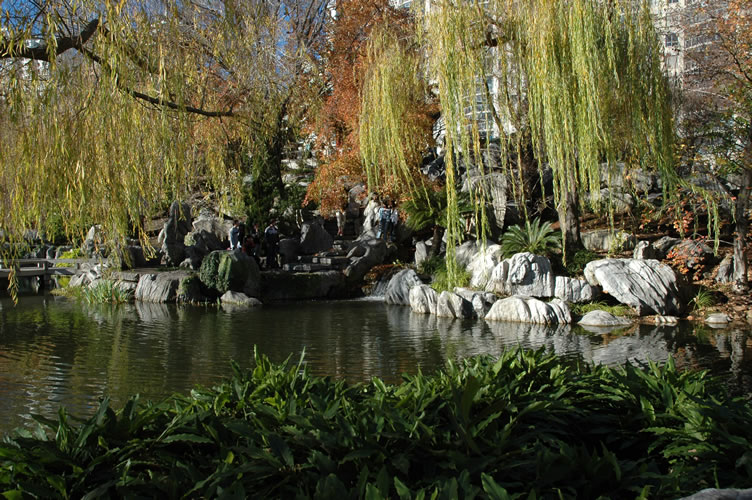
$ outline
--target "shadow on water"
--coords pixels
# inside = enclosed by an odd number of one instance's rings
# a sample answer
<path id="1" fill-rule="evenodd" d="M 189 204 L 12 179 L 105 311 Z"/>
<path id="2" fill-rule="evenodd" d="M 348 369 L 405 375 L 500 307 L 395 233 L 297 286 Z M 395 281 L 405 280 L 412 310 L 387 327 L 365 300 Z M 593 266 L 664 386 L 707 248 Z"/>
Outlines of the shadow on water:
<path id="1" fill-rule="evenodd" d="M 23 297 L 15 308 L 9 300 L 0 301 L 0 418 L 0 433 L 30 422 L 30 414 L 55 415 L 62 404 L 74 415 L 85 416 L 95 409 L 100 398 L 108 395 L 117 407 L 137 392 L 148 399 L 160 399 L 174 392 L 187 392 L 196 385 L 212 385 L 227 375 L 232 358 L 245 367 L 251 366 L 253 346 L 277 363 L 291 356 L 295 362 L 305 350 L 305 362 L 313 373 L 361 381 L 376 377 L 398 383 L 403 373 L 431 372 L 445 365 L 446 361 L 484 354 L 495 356 L 505 350 L 518 347 L 541 349 L 568 360 L 618 365 L 628 362 L 664 361 L 672 356 L 680 368 L 707 369 L 726 378 L 735 390 L 752 393 L 752 332 L 732 329 L 718 330 L 687 323 L 678 327 L 637 325 L 622 330 L 589 332 L 579 327 L 562 326 L 555 328 L 524 324 L 446 319 L 412 313 L 408 307 L 392 306 L 370 300 L 281 304 L 252 309 L 220 307 L 177 307 L 173 305 L 140 303 L 124 306 L 89 306 L 50 296 Z"/>

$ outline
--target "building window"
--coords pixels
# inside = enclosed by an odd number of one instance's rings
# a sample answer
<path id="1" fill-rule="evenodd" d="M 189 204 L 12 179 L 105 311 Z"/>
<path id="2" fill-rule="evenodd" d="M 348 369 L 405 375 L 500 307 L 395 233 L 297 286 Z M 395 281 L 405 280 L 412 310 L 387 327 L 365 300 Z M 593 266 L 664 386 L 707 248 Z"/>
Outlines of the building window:
<path id="1" fill-rule="evenodd" d="M 678 34 L 674 33 L 669 33 L 665 35 L 665 47 L 668 48 L 672 48 L 676 49 L 679 48 L 679 43 Z"/>

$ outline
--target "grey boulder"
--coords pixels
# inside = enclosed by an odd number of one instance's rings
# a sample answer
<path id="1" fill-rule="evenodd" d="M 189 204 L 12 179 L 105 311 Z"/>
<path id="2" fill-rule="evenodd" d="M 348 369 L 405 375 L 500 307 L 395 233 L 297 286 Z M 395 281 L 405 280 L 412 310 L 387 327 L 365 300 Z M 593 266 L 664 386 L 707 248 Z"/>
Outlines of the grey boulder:
<path id="1" fill-rule="evenodd" d="M 521 296 L 513 296 L 496 301 L 484 319 L 492 321 L 504 321 L 530 323 L 550 325 L 563 324 L 571 323 L 571 313 L 566 303 L 558 299 L 554 299 L 547 303 L 534 298 Z"/>
<path id="2" fill-rule="evenodd" d="M 517 295 L 535 297 L 553 297 L 555 290 L 555 278 L 549 260 L 545 257 L 526 252 L 515 254 L 510 258 L 502 261 L 495 266 L 485 287 L 485 291 L 510 295 Z"/>
<path id="3" fill-rule="evenodd" d="M 555 279 L 555 287 L 554 296 L 566 302 L 573 303 L 580 303 L 591 302 L 596 299 L 601 292 L 600 287 L 590 285 L 587 281 L 567 277 L 557 276 Z"/>
<path id="4" fill-rule="evenodd" d="M 322 225 L 316 222 L 304 223 L 301 229 L 301 233 L 299 251 L 304 255 L 309 255 L 331 249 L 333 245 L 334 239 L 326 230 Z"/>
<path id="5" fill-rule="evenodd" d="M 389 304 L 410 305 L 409 295 L 410 289 L 423 284 L 415 271 L 411 269 L 404 269 L 393 276 L 387 286 L 384 298 L 385 302 Z"/>
<path id="6" fill-rule="evenodd" d="M 438 298 L 436 308 L 436 315 L 440 317 L 444 317 L 460 319 L 466 319 L 473 318 L 475 314 L 472 303 L 458 294 L 447 291 L 442 291 Z"/>
<path id="7" fill-rule="evenodd" d="M 438 294 L 434 289 L 427 285 L 419 285 L 410 289 L 409 296 L 410 306 L 413 312 L 424 314 L 436 314 L 436 310 L 438 299 Z"/>
<path id="8" fill-rule="evenodd" d="M 682 283 L 672 268 L 655 260 L 619 259 L 600 259 L 587 264 L 584 270 L 585 277 L 592 286 L 601 286 L 604 291 L 612 296 L 621 303 L 634 307 L 639 315 L 657 314 L 664 315 L 681 314 L 685 307 L 686 291 Z"/>

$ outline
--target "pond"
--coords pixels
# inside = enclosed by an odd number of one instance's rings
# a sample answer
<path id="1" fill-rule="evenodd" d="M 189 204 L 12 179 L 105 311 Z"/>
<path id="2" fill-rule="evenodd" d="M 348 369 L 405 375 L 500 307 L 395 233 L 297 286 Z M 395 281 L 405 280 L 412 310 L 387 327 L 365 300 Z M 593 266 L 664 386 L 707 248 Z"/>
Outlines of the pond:
<path id="1" fill-rule="evenodd" d="M 155 401 L 175 392 L 187 393 L 195 384 L 210 386 L 230 374 L 230 359 L 249 367 L 254 347 L 277 363 L 290 356 L 296 361 L 305 350 L 305 361 L 313 373 L 361 381 L 376 377 L 398 383 L 402 373 L 433 372 L 448 361 L 481 354 L 495 355 L 518 346 L 544 349 L 566 359 L 617 365 L 629 361 L 666 361 L 671 355 L 680 367 L 709 370 L 728 379 L 734 390 L 752 393 L 752 331 L 733 329 L 713 330 L 706 326 L 684 323 L 677 327 L 637 325 L 623 331 L 597 335 L 577 327 L 546 328 L 527 324 L 450 320 L 412 313 L 408 307 L 391 306 L 375 300 L 327 301 L 282 304 L 253 309 L 217 307 L 184 307 L 142 303 L 120 306 L 92 306 L 48 295 L 21 298 L 16 307 L 7 299 L 0 300 L 0 434 L 32 423 L 32 413 L 54 418 L 62 404 L 71 415 L 82 417 L 91 414 L 102 397 L 109 396 L 114 406 L 119 407 L 134 393 Z"/>

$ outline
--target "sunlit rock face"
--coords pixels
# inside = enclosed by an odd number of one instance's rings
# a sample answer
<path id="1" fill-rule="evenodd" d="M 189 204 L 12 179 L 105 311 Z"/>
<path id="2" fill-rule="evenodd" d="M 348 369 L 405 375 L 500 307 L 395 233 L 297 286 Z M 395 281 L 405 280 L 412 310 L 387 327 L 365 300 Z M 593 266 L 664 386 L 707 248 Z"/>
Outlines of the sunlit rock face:
<path id="1" fill-rule="evenodd" d="M 406 305 L 410 305 L 409 296 L 410 291 L 414 286 L 418 286 L 423 284 L 415 271 L 411 269 L 406 269 L 399 272 L 392 277 L 387 287 L 384 298 L 385 302 L 391 304 Z"/>
<path id="2" fill-rule="evenodd" d="M 410 289 L 409 296 L 410 306 L 413 312 L 424 314 L 436 314 L 438 295 L 434 289 L 427 285 L 420 285 Z"/>
<path id="3" fill-rule="evenodd" d="M 571 314 L 568 306 L 561 300 L 555 299 L 548 303 L 539 300 L 534 298 L 521 296 L 514 296 L 496 301 L 484 319 L 491 321 L 505 321 L 551 325 L 571 323 Z"/>
<path id="4" fill-rule="evenodd" d="M 640 315 L 656 314 L 665 315 L 680 315 L 685 308 L 687 292 L 684 285 L 672 268 L 655 260 L 619 259 L 600 259 L 587 264 L 584 271 L 585 276 L 589 284 L 602 287 L 603 291 L 611 295 L 621 303 L 634 307 Z"/>
<path id="5" fill-rule="evenodd" d="M 495 266 L 485 287 L 486 291 L 508 295 L 516 295 L 547 298 L 554 296 L 555 288 L 555 277 L 549 261 L 546 257 L 526 252 L 513 255 L 511 258 L 505 259 Z"/>

